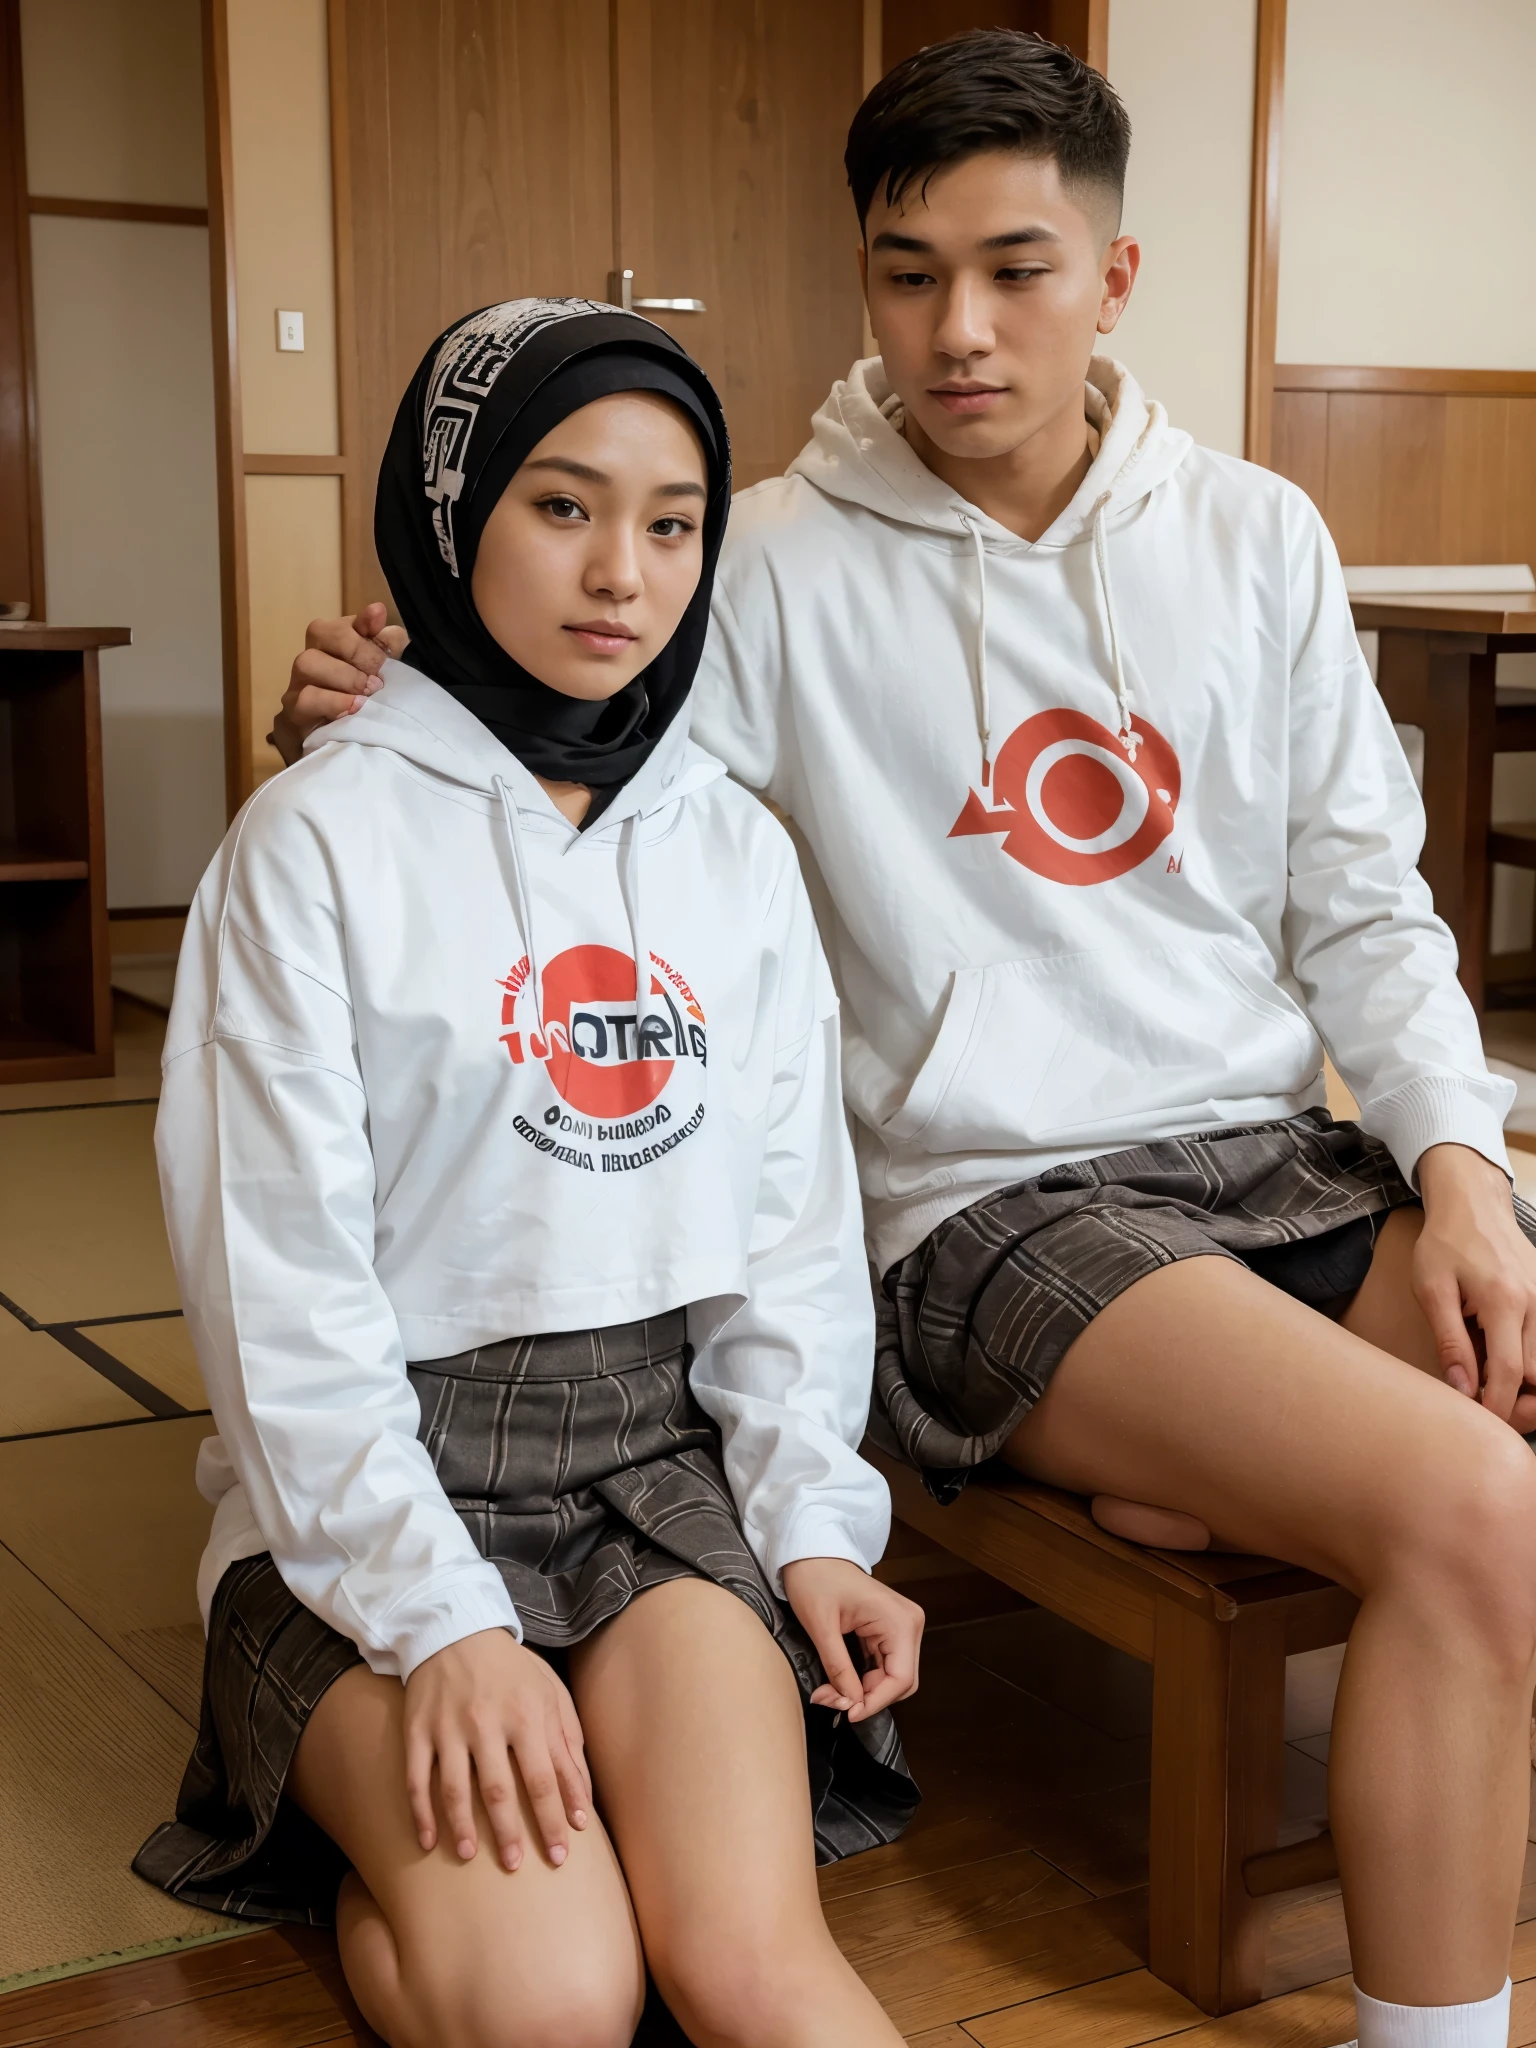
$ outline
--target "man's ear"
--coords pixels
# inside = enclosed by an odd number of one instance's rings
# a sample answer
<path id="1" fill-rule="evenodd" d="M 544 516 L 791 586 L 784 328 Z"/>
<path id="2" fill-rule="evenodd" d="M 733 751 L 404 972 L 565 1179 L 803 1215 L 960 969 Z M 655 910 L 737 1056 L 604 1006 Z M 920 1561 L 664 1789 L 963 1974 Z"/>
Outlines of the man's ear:
<path id="1" fill-rule="evenodd" d="M 1106 248 L 1103 265 L 1103 292 L 1097 324 L 1098 332 L 1107 334 L 1115 328 L 1129 301 L 1140 263 L 1140 248 L 1135 236 L 1121 235 L 1112 240 Z"/>
<path id="2" fill-rule="evenodd" d="M 861 290 L 867 312 L 868 304 L 868 251 L 867 244 L 862 236 L 857 251 L 857 262 L 860 276 Z"/>

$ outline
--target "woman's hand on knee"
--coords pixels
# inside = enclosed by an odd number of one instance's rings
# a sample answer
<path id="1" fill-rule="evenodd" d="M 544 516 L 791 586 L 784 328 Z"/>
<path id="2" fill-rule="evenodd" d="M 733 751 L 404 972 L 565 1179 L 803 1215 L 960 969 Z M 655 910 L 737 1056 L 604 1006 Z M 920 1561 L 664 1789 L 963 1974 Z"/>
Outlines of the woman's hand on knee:
<path id="1" fill-rule="evenodd" d="M 1426 1217 L 1414 1253 L 1414 1291 L 1436 1340 L 1446 1381 L 1524 1433 L 1536 1427 L 1536 1252 L 1516 1221 L 1508 1180 L 1500 1169 L 1468 1147 L 1446 1143 L 1428 1149 L 1417 1164 Z M 1481 1362 L 1467 1326 L 1474 1319 L 1481 1331 L 1485 1356 Z"/>
<path id="2" fill-rule="evenodd" d="M 593 1799 L 579 1720 L 568 1690 L 548 1664 L 499 1627 L 466 1637 L 424 1660 L 405 1686 L 404 1729 L 408 1799 L 423 1850 L 433 1849 L 439 1836 L 431 1783 L 435 1765 L 447 1833 L 462 1860 L 472 1859 L 478 1846 L 472 1785 L 476 1778 L 503 1866 L 515 1871 L 523 1857 L 522 1825 L 514 1761 L 551 1863 L 563 1863 L 569 1847 L 567 1827 L 584 1828 Z"/>
<path id="3" fill-rule="evenodd" d="M 820 1557 L 797 1560 L 783 1567 L 785 1595 L 821 1659 L 829 1682 L 812 1693 L 812 1703 L 847 1712 L 850 1721 L 864 1720 L 917 1690 L 920 1644 L 926 1617 L 922 1608 L 845 1559 Z M 862 1676 L 853 1668 L 844 1639 L 850 1634 L 858 1637 L 870 1666 Z"/>

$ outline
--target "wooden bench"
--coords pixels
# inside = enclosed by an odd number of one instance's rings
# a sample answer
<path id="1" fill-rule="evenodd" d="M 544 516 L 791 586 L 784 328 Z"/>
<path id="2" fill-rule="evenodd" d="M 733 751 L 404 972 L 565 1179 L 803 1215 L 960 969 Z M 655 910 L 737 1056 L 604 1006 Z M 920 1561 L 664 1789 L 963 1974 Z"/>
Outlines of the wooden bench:
<path id="1" fill-rule="evenodd" d="M 1315 1574 L 1268 1559 L 1220 1552 L 1184 1553 L 1143 1549 L 1099 1529 L 1084 1500 L 987 1468 L 950 1507 L 938 1506 L 911 1469 L 865 1446 L 890 1483 L 895 1514 L 941 1547 L 1109 1644 L 1153 1665 L 1149 1966 L 1153 1973 L 1213 2016 L 1246 2007 L 1261 1999 L 1269 1894 L 1337 1875 L 1330 1836 L 1277 1848 L 1282 1793 L 1285 1657 L 1345 1641 L 1359 1604 L 1346 1591 Z"/>

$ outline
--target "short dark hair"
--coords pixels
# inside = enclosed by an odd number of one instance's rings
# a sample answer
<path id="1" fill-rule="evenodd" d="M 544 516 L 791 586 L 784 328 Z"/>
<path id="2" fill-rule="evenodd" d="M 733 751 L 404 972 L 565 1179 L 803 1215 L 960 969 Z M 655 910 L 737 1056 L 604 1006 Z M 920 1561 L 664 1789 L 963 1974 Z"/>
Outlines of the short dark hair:
<path id="1" fill-rule="evenodd" d="M 1055 161 L 1066 187 L 1096 186 L 1113 200 L 1116 217 L 1122 200 L 1131 133 L 1127 110 L 1106 79 L 1067 50 L 1027 31 L 973 30 L 922 48 L 887 72 L 866 97 L 851 123 L 844 162 L 861 226 L 883 184 L 885 203 L 897 206 L 912 186 L 969 157 L 988 150 L 1008 150 Z"/>

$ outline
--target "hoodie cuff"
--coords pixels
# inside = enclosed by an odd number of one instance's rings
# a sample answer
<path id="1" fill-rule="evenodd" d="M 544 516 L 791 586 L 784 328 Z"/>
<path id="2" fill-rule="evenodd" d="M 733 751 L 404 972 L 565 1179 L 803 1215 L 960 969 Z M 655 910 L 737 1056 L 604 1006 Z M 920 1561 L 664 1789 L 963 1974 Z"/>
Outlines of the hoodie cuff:
<path id="1" fill-rule="evenodd" d="M 523 1640 L 522 1626 L 507 1590 L 497 1574 L 493 1581 L 478 1577 L 447 1589 L 429 1602 L 430 1612 L 419 1615 L 418 1623 L 395 1637 L 394 1647 L 401 1683 L 407 1682 L 415 1670 L 432 1655 L 456 1642 L 486 1630 L 505 1627 L 519 1643 Z"/>
<path id="2" fill-rule="evenodd" d="M 1509 1175 L 1510 1171 L 1502 1124 L 1515 1098 L 1514 1084 L 1495 1076 L 1480 1080 L 1424 1075 L 1372 1103 L 1361 1116 L 1361 1127 L 1387 1144 L 1409 1184 L 1417 1189 L 1417 1162 L 1431 1146 L 1449 1142 L 1472 1148 Z"/>
<path id="3" fill-rule="evenodd" d="M 771 1545 L 764 1561 L 768 1577 L 776 1597 L 784 1601 L 783 1571 L 788 1564 L 805 1559 L 827 1557 L 847 1560 L 866 1573 L 871 1573 L 874 1559 L 867 1554 L 848 1519 L 824 1508 L 812 1508 L 795 1517 Z"/>

